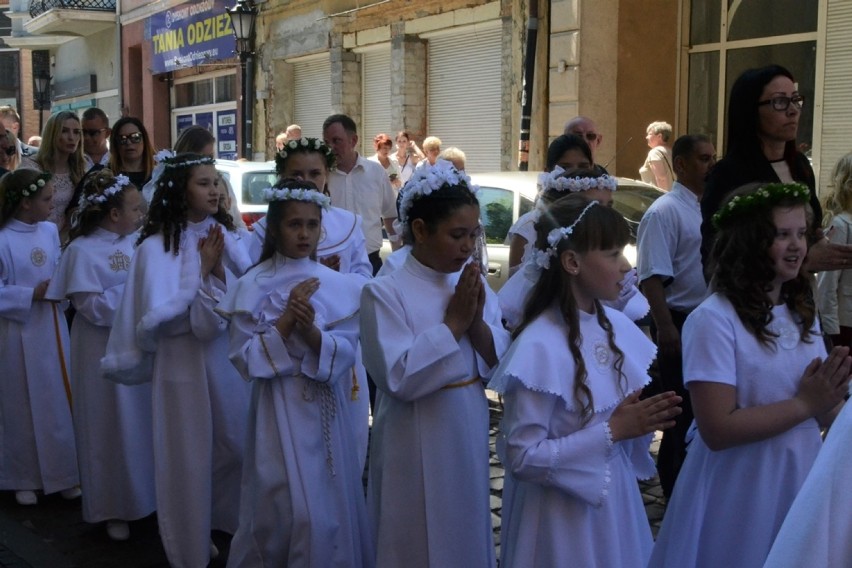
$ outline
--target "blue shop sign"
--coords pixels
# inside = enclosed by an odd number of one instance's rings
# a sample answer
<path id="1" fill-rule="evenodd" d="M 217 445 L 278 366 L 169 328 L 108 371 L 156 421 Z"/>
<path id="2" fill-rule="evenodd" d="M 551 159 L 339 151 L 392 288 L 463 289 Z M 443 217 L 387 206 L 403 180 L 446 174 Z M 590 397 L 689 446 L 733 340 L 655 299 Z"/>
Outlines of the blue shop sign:
<path id="1" fill-rule="evenodd" d="M 151 41 L 152 63 L 151 71 L 155 74 L 167 72 L 182 68 L 193 67 L 206 62 L 230 58 L 235 55 L 235 39 L 225 0 L 203 0 L 179 5 L 172 9 L 151 16 L 146 23 L 145 38 Z"/>

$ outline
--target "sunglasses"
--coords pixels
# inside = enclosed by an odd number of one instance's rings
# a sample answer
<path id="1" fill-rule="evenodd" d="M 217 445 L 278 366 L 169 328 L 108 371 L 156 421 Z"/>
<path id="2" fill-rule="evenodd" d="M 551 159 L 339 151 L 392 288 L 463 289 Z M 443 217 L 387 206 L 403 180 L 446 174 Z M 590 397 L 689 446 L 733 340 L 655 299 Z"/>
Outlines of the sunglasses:
<path id="1" fill-rule="evenodd" d="M 595 142 L 598 138 L 599 134 L 592 132 L 588 132 L 584 134 L 579 132 L 572 132 L 570 133 L 581 138 L 585 138 L 586 142 Z"/>
<path id="2" fill-rule="evenodd" d="M 14 146 L 9 146 L 11 147 L 6 147 L 4 148 L 0 147 L 0 151 L 1 151 L 6 154 L 5 155 L 10 157 L 16 154 L 17 150 L 18 149 Z"/>
<path id="3" fill-rule="evenodd" d="M 791 104 L 798 110 L 802 110 L 805 99 L 802 95 L 797 94 L 791 97 L 783 96 L 776 96 L 766 100 L 757 102 L 757 106 L 767 105 L 771 104 L 773 109 L 777 111 L 786 111 Z"/>
<path id="4" fill-rule="evenodd" d="M 82 132 L 84 136 L 93 137 L 94 137 L 98 136 L 101 132 L 105 132 L 107 128 L 103 128 L 99 129 L 83 129 Z"/>
<path id="5" fill-rule="evenodd" d="M 136 132 L 129 135 L 121 135 L 117 138 L 120 145 L 138 144 L 143 141 L 143 136 L 141 132 Z"/>

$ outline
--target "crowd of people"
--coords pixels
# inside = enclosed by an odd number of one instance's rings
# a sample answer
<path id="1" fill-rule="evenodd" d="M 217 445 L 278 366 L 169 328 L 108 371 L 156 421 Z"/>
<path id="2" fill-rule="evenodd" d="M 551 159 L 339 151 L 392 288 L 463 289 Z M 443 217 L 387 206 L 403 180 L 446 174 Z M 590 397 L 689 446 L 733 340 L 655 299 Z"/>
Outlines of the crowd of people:
<path id="1" fill-rule="evenodd" d="M 497 295 L 488 287 L 476 252 L 483 239 L 478 189 L 464 172 L 464 153 L 428 136 L 419 148 L 408 132 L 374 137 L 374 157 L 361 156 L 356 122 L 339 113 L 325 119 L 322 139 L 307 137 L 294 124 L 276 140 L 276 183 L 264 191 L 269 211 L 250 231 L 241 225 L 232 190 L 216 170 L 212 135 L 200 126 L 183 131 L 173 149 L 154 152 L 142 122 L 128 116 L 111 125 L 100 110 L 55 113 L 47 122 L 40 147 L 0 178 L 0 416 L 0 489 L 13 491 L 20 506 L 37 505 L 40 492 L 81 500 L 84 521 L 103 524 L 113 540 L 131 538 L 129 522 L 156 513 L 163 547 L 173 567 L 205 567 L 218 553 L 210 531 L 231 533 L 228 566 L 496 566 L 489 487 L 489 418 L 486 387 L 500 394 L 504 405 L 496 451 L 505 468 L 499 566 L 798 566 L 843 566 L 851 554 L 848 480 L 850 411 L 844 407 L 852 371 L 852 316 L 844 294 L 852 206 L 852 156 L 839 162 L 823 217 L 812 169 L 794 145 L 803 100 L 786 68 L 771 66 L 744 72 L 731 89 L 727 151 L 718 164 L 711 140 L 701 135 L 673 136 L 665 122 L 648 126 L 649 176 L 670 178 L 669 191 L 648 210 L 639 227 L 637 269 L 622 255 L 631 229 L 611 204 L 619 183 L 594 161 L 602 136 L 591 119 L 577 116 L 550 145 L 537 206 L 511 229 L 513 275 Z M 659 474 L 669 504 L 658 538 L 653 540 L 637 482 Z M 19 153 L 14 141 L 0 131 L 0 166 Z M 657 464 L 648 450 L 654 433 L 665 432 Z M 650 311 L 652 341 L 636 323 Z M 394 253 L 381 259 L 382 230 Z M 361 476 L 369 459 L 366 496 Z"/>

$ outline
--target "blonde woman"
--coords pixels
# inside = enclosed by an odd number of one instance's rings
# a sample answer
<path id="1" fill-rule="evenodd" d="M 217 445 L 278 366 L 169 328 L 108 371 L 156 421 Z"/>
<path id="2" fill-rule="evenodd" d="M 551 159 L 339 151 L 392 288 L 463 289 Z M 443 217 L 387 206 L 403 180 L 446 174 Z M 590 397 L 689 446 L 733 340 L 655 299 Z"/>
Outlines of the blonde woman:
<path id="1" fill-rule="evenodd" d="M 52 179 L 55 190 L 53 201 L 54 209 L 47 219 L 56 224 L 63 242 L 67 240 L 68 225 L 67 220 L 73 206 L 69 208 L 75 188 L 85 173 L 85 161 L 83 156 L 81 123 L 77 115 L 71 111 L 63 111 L 51 116 L 45 124 L 42 134 L 42 142 L 36 155 L 22 158 L 20 167 L 40 170 L 52 174 Z"/>
<path id="2" fill-rule="evenodd" d="M 645 162 L 639 171 L 642 181 L 656 186 L 666 191 L 670 190 L 674 180 L 671 153 L 669 146 L 673 131 L 672 126 L 666 122 L 658 121 L 650 124 L 646 130 L 646 140 L 650 149 Z"/>
<path id="3" fill-rule="evenodd" d="M 830 336 L 835 345 L 852 346 L 852 269 L 820 272 L 818 280 L 818 299 L 823 331 Z M 828 194 L 824 201 L 824 221 L 825 233 L 831 242 L 843 245 L 852 244 L 852 153 L 848 153 L 837 162 L 833 170 Z"/>

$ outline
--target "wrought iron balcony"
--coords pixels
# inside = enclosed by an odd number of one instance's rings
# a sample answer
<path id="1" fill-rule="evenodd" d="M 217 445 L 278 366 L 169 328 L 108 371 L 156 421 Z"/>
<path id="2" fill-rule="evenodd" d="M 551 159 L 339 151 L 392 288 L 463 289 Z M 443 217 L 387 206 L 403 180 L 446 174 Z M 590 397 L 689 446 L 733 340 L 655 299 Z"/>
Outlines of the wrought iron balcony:
<path id="1" fill-rule="evenodd" d="M 29 13 L 32 19 L 53 9 L 63 9 L 92 11 L 115 12 L 116 4 L 116 0 L 30 0 L 29 5 Z"/>

